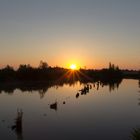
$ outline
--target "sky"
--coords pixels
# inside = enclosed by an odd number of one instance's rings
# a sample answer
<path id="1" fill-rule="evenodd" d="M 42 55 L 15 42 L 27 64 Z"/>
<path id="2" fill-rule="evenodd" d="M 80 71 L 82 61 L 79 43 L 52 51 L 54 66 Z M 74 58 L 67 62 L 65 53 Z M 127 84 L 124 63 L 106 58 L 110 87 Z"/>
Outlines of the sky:
<path id="1" fill-rule="evenodd" d="M 20 64 L 30 64 L 35 67 L 39 65 L 40 60 L 46 61 L 51 66 L 68 67 L 71 63 L 77 64 L 79 67 L 84 68 L 82 67 L 97 69 L 108 67 L 109 62 L 111 62 L 123 69 L 140 69 L 140 0 L 0 0 L 0 67 L 3 67 L 8 64 L 16 68 Z"/>

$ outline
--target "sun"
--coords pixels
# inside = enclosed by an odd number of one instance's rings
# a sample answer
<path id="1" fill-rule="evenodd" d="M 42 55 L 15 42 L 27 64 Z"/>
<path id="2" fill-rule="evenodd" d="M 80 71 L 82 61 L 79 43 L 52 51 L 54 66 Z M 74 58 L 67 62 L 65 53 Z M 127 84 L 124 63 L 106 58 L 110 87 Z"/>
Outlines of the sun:
<path id="1" fill-rule="evenodd" d="M 71 70 L 76 70 L 77 68 L 76 64 L 71 64 L 70 67 Z"/>

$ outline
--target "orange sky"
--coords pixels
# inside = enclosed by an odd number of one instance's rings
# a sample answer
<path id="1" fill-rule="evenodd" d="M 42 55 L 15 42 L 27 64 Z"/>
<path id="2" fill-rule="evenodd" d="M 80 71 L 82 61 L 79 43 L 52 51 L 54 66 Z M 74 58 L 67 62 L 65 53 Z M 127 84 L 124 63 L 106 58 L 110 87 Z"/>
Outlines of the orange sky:
<path id="1" fill-rule="evenodd" d="M 108 67 L 108 63 L 111 62 L 124 69 L 140 69 L 140 27 L 139 29 L 140 21 L 140 1 L 133 1 L 128 0 L 124 2 L 120 0 L 115 1 L 105 0 L 107 1 L 99 0 L 85 0 L 77 0 L 76 2 L 73 0 L 60 2 L 59 0 L 36 1 L 32 0 L 29 2 L 25 0 L 25 2 L 13 0 L 9 2 L 4 1 L 0 2 L 0 65 L 2 67 L 8 64 L 13 66 L 16 68 L 20 64 L 30 64 L 38 67 L 40 60 L 46 61 L 51 66 L 69 67 L 70 63 L 74 63 L 81 67 L 98 69 Z"/>

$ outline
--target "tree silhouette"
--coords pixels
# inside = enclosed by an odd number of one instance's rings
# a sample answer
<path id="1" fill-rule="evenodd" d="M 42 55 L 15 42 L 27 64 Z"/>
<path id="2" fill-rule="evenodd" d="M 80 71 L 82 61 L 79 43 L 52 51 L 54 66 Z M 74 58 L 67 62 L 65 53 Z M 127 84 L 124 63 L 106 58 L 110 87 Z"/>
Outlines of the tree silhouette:
<path id="1" fill-rule="evenodd" d="M 113 63 L 112 65 L 110 61 L 109 63 L 109 70 L 119 70 L 119 66 L 115 66 Z"/>
<path id="2" fill-rule="evenodd" d="M 49 66 L 47 62 L 43 62 L 41 59 L 39 66 L 40 69 L 47 69 Z"/>

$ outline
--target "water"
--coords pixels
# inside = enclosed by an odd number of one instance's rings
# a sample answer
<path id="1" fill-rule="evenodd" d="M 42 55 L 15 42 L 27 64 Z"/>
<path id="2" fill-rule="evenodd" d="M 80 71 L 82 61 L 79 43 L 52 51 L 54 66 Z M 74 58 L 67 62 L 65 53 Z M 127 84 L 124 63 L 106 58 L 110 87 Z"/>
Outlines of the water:
<path id="1" fill-rule="evenodd" d="M 133 139 L 134 129 L 140 128 L 140 105 L 139 107 L 140 99 L 140 89 L 138 84 L 138 80 L 124 80 L 119 84 L 114 85 L 95 83 L 88 83 L 88 90 L 85 92 L 83 91 L 84 87 L 87 87 L 87 84 L 81 84 L 77 82 L 73 84 L 64 84 L 60 86 L 55 85 L 42 89 L 24 89 L 15 88 L 11 90 L 1 89 L 0 100 L 0 139 L 3 140 L 69 140 L 106 140 L 126 140 Z"/>

